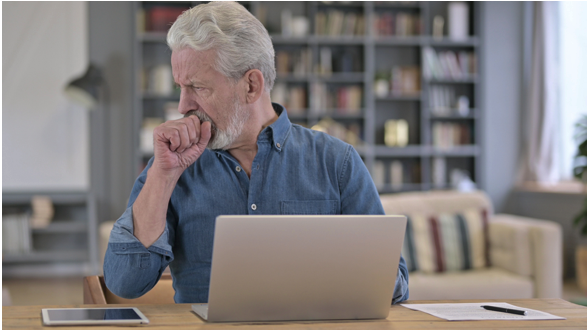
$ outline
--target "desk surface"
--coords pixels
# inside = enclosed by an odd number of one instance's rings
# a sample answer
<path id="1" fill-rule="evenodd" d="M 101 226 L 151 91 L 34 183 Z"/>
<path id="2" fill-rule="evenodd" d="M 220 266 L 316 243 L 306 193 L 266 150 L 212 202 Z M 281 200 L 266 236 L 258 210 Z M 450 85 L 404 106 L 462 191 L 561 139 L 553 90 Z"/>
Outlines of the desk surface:
<path id="1" fill-rule="evenodd" d="M 478 302 L 498 301 L 547 312 L 559 316 L 568 318 L 565 320 L 525 321 L 447 321 L 422 312 L 411 310 L 398 305 L 392 306 L 388 318 L 384 320 L 362 320 L 295 322 L 217 323 L 206 323 L 191 311 L 191 304 L 136 305 L 146 316 L 150 320 L 150 324 L 130 326 L 134 329 L 305 329 L 587 329 L 587 307 L 576 305 L 560 299 L 515 299 L 510 300 L 463 300 L 441 301 L 409 301 L 405 303 Z M 80 307 L 100 307 L 100 305 L 78 305 L 74 306 L 7 306 L 2 308 L 2 329 L 79 329 L 79 326 L 71 327 L 43 327 L 41 320 L 41 308 Z M 124 326 L 88 326 L 83 329 L 116 329 L 125 328 Z M 110 305 L 111 307 L 124 305 Z"/>

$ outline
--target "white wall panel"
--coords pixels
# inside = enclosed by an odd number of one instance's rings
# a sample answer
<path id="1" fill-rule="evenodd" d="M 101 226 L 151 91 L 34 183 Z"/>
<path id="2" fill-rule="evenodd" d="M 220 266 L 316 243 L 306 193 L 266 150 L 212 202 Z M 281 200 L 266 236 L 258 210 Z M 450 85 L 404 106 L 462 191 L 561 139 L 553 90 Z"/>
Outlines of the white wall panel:
<path id="1" fill-rule="evenodd" d="M 4 2 L 2 6 L 2 143 L 2 188 L 4 192 L 40 190 L 70 190 L 87 189 L 89 184 L 88 111 L 69 102 L 63 94 L 63 87 L 69 80 L 82 74 L 86 68 L 88 56 L 87 2 Z"/>

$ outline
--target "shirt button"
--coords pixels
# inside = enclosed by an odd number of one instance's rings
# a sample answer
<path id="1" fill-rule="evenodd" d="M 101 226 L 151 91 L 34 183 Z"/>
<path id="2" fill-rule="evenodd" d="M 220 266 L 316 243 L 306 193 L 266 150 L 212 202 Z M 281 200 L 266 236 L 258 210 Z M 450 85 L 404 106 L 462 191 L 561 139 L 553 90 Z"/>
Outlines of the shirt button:
<path id="1" fill-rule="evenodd" d="M 241 171 L 241 167 L 239 166 L 237 166 L 236 169 L 237 172 L 240 172 Z"/>
<path id="2" fill-rule="evenodd" d="M 276 147 L 279 148 L 281 147 L 280 143 L 276 143 Z"/>
<path id="3" fill-rule="evenodd" d="M 252 204 L 251 207 L 252 210 L 256 210 L 257 208 L 256 204 Z"/>

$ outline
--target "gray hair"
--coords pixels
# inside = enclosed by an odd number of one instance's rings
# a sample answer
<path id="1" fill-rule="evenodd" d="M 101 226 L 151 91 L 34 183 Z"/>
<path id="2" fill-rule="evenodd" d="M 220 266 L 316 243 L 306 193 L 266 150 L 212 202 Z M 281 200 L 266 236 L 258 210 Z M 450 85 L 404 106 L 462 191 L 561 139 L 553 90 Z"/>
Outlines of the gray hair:
<path id="1" fill-rule="evenodd" d="M 261 71 L 264 78 L 266 91 L 270 91 L 273 86 L 276 74 L 273 45 L 267 31 L 260 21 L 251 14 L 241 5 L 235 2 L 212 2 L 199 5 L 188 10 L 181 14 L 172 26 L 167 35 L 167 43 L 172 51 L 188 47 L 197 51 L 203 51 L 211 49 L 215 49 L 217 53 L 217 59 L 215 65 L 215 69 L 234 82 L 238 81 L 248 70 L 257 69 Z"/>

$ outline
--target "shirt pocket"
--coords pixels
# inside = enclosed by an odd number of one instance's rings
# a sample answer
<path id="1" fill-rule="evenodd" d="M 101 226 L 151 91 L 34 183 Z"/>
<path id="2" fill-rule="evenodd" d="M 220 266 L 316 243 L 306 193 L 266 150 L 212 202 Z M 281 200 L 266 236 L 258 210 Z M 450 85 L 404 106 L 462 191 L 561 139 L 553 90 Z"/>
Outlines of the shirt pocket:
<path id="1" fill-rule="evenodd" d="M 337 200 L 310 200 L 306 201 L 300 200 L 292 200 L 288 201 L 280 201 L 281 207 L 281 215 L 327 215 L 336 214 L 338 202 Z"/>

